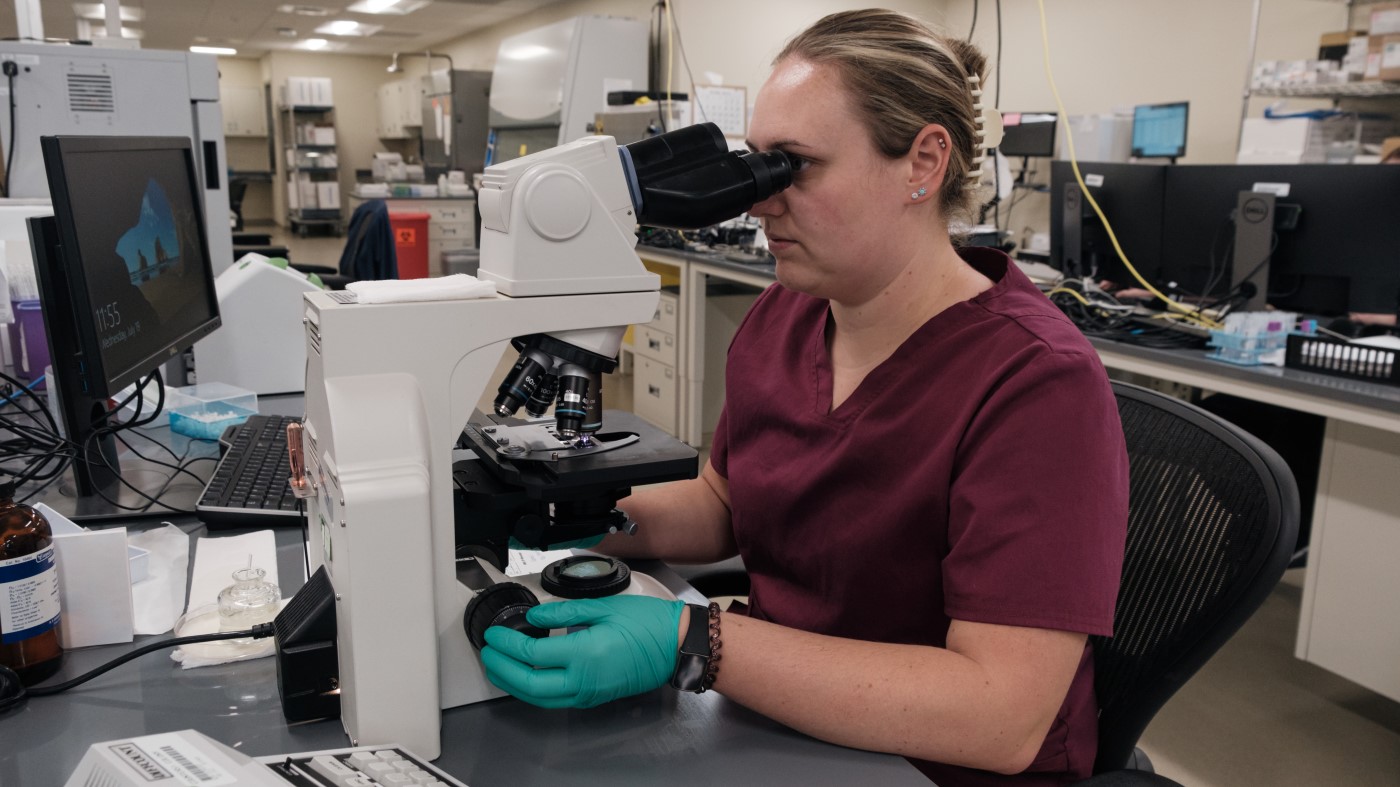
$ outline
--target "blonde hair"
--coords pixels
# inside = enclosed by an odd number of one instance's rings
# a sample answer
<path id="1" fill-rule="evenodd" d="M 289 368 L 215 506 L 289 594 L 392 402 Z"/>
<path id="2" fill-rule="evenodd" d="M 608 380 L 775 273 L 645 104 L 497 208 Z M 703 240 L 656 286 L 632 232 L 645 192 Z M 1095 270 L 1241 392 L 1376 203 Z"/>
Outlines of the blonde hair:
<path id="1" fill-rule="evenodd" d="M 939 124 L 949 131 L 949 162 L 938 197 L 944 218 L 971 213 L 976 199 L 975 166 L 980 168 L 983 140 L 979 131 L 980 107 L 972 92 L 985 79 L 986 59 L 970 42 L 937 34 L 920 21 L 906 14 L 882 9 L 867 9 L 830 14 L 790 40 L 774 61 L 775 65 L 790 56 L 834 67 L 848 89 L 876 148 L 892 159 L 908 153 L 917 134 L 928 124 Z"/>

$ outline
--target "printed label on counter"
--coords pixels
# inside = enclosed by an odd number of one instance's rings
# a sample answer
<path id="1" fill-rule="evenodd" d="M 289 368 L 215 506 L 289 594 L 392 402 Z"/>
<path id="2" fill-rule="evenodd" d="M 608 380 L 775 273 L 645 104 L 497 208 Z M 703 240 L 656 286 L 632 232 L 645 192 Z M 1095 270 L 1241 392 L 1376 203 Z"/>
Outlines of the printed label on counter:
<path id="1" fill-rule="evenodd" d="M 49 546 L 33 554 L 18 558 L 0 561 L 0 644 L 15 644 L 47 631 L 58 625 L 60 609 L 58 578 L 53 547 Z"/>
<path id="2" fill-rule="evenodd" d="M 165 781 L 173 779 L 178 783 L 190 787 L 218 787 L 235 784 L 236 778 L 221 767 L 189 740 L 176 733 L 166 733 L 146 736 L 113 744 L 109 748 L 149 781 Z"/>

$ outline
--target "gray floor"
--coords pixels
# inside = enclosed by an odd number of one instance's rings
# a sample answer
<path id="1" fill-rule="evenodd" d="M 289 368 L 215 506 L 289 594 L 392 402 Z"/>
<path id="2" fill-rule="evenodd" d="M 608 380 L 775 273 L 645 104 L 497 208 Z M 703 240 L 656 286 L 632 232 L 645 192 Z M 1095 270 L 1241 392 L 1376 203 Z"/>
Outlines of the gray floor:
<path id="1" fill-rule="evenodd" d="M 1142 744 L 1160 773 L 1190 787 L 1241 787 L 1287 785 L 1381 785 L 1400 787 L 1400 705 L 1292 656 L 1304 578 L 1301 569 L 1290 571 L 1258 612 L 1162 710 L 1145 733 Z M 336 265 L 345 239 L 331 237 L 302 239 L 269 227 L 275 242 L 290 246 L 295 261 Z M 630 378 L 613 374 L 604 392 L 607 408 L 630 408 Z M 502 358 L 502 373 L 514 358 Z M 491 385 L 483 402 L 495 393 Z"/>

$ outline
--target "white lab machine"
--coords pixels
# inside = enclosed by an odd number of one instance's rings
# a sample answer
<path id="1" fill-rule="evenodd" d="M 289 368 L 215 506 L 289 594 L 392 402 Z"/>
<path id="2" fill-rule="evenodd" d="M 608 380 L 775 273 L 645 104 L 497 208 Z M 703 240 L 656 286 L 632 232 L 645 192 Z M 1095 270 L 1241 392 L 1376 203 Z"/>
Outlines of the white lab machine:
<path id="1" fill-rule="evenodd" d="M 93 743 L 67 781 L 66 787 L 145 787 L 149 785 L 209 785 L 213 787 L 292 787 L 311 783 L 366 787 L 388 787 L 406 784 L 448 787 L 466 787 L 461 782 L 404 749 L 393 746 L 348 748 L 266 756 L 254 758 L 194 730 L 189 729 Z"/>
<path id="2" fill-rule="evenodd" d="M 490 85 L 488 164 L 499 163 L 585 137 L 597 113 L 607 110 L 607 92 L 648 88 L 647 64 L 648 32 L 645 21 L 605 16 L 579 16 L 502 39 Z"/>
<path id="3" fill-rule="evenodd" d="M 134 50 L 11 41 L 0 42 L 0 61 L 14 61 L 16 73 L 8 83 L 12 86 L 17 140 L 12 143 L 10 122 L 0 122 L 0 141 L 14 165 L 9 177 L 9 197 L 48 199 L 49 191 L 39 139 L 48 135 L 176 136 L 190 138 L 198 167 L 210 254 L 216 275 L 233 262 L 227 183 L 227 168 L 216 59 L 213 55 L 151 50 Z"/>
<path id="4" fill-rule="evenodd" d="M 397 741 L 433 760 L 440 754 L 440 710 L 501 695 L 486 679 L 463 624 L 476 593 L 500 586 L 507 535 L 534 547 L 636 526 L 613 506 L 634 485 L 691 477 L 699 470 L 694 451 L 630 414 L 602 414 L 597 375 L 612 369 L 626 325 L 651 320 L 659 300 L 659 281 L 634 254 L 636 223 L 696 227 L 734 216 L 792 182 L 789 162 L 782 153 L 731 153 L 717 127 L 705 123 L 621 148 L 609 137 L 591 137 L 487 169 L 481 187 L 482 237 L 481 278 L 496 283 L 498 295 L 472 300 L 361 304 L 349 292 L 308 293 L 304 311 L 307 348 L 306 416 L 292 465 L 307 504 L 311 569 L 325 571 L 334 594 L 340 712 L 353 746 Z M 500 387 L 493 415 L 472 414 L 505 349 L 512 340 L 522 356 Z M 553 421 L 542 420 L 535 400 L 551 375 L 558 386 Z M 533 420 L 507 417 L 528 399 Z M 532 577 L 520 582 L 538 592 Z"/>
<path id="5" fill-rule="evenodd" d="M 1069 146 L 1063 138 L 1066 130 L 1072 132 L 1076 158 L 1082 162 L 1128 162 L 1131 156 L 1133 115 L 1113 112 L 1089 115 L 1070 115 L 1066 124 L 1061 124 L 1060 138 L 1057 142 L 1057 160 L 1069 160 Z"/>
<path id="6" fill-rule="evenodd" d="M 220 328 L 195 344 L 193 350 L 197 382 L 224 382 L 264 395 L 302 392 L 305 383 L 306 351 L 301 325 L 303 294 L 321 290 L 302 272 L 272 264 L 262 255 L 248 254 L 216 277 L 215 286 L 222 323 Z"/>

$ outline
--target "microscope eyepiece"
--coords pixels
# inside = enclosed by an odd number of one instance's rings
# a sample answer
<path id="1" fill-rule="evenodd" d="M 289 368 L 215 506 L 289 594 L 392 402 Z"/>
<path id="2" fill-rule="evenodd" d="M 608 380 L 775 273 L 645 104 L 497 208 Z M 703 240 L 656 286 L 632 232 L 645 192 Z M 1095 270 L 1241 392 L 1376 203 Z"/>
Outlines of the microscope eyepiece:
<path id="1" fill-rule="evenodd" d="M 786 154 L 778 150 L 761 153 L 731 151 L 723 135 L 714 123 L 703 123 L 663 134 L 624 146 L 619 149 L 639 223 L 648 226 L 678 229 L 693 229 L 718 223 L 742 214 L 755 204 L 790 186 L 792 181 L 792 165 Z"/>

